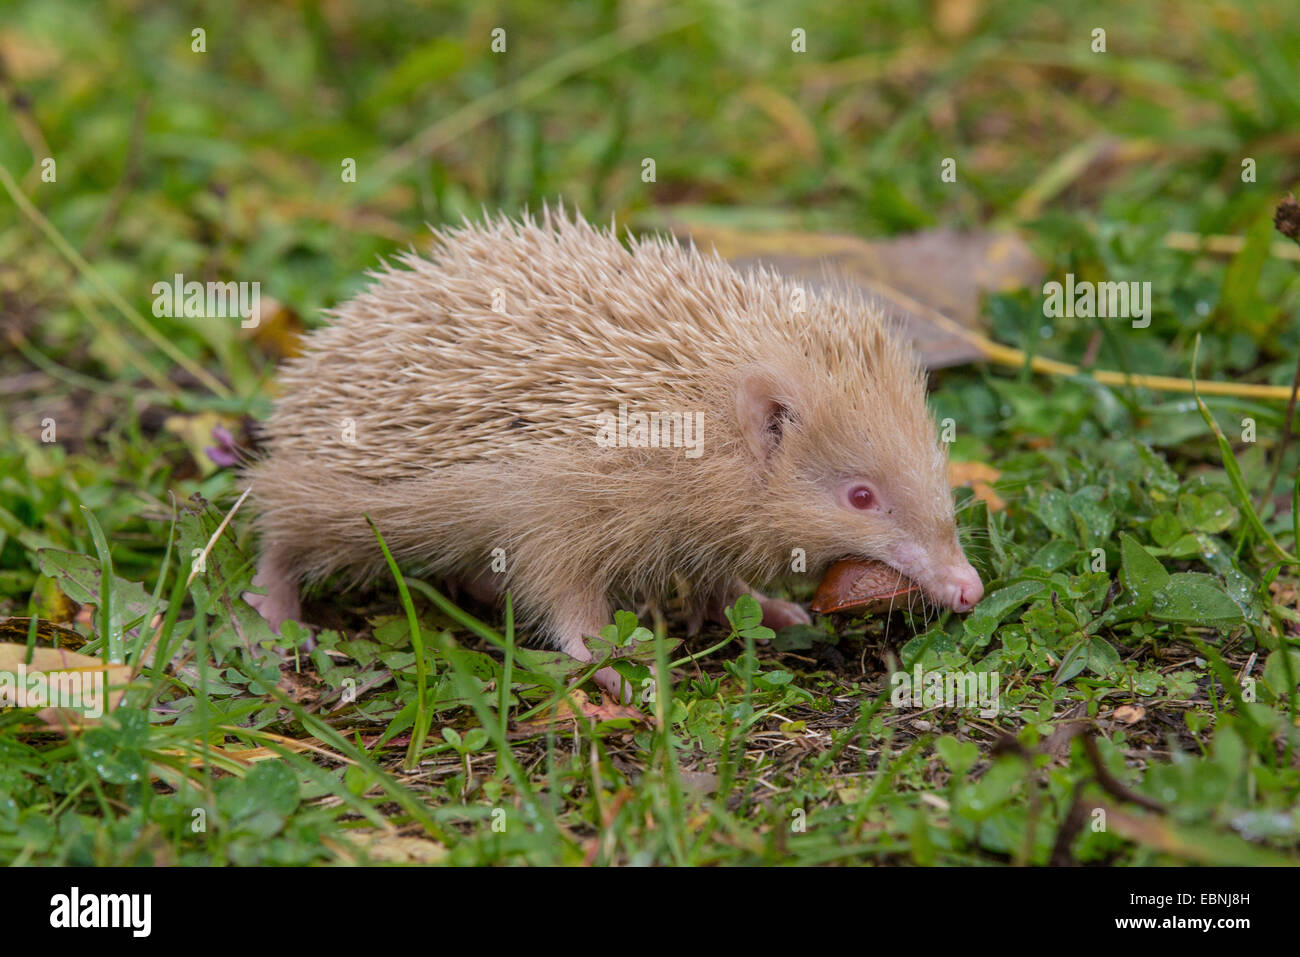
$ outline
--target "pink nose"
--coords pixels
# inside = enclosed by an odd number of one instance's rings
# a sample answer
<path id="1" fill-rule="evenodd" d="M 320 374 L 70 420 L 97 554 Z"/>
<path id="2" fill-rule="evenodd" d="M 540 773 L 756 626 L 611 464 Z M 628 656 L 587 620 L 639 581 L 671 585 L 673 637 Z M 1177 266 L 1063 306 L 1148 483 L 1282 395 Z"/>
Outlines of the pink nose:
<path id="1" fill-rule="evenodd" d="M 950 581 L 953 587 L 957 592 L 957 600 L 953 606 L 955 611 L 964 612 L 971 610 L 983 597 L 984 589 L 978 574 L 971 565 L 967 564 L 963 567 L 954 568 Z"/>

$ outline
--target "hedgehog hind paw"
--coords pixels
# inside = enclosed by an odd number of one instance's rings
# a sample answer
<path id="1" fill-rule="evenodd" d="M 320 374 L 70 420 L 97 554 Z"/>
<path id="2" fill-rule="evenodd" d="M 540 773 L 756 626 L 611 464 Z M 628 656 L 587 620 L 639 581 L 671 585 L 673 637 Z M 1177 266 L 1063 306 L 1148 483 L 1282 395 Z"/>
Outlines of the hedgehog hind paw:
<path id="1" fill-rule="evenodd" d="M 287 620 L 301 621 L 301 609 L 297 582 L 282 570 L 280 562 L 269 556 L 260 563 L 257 573 L 251 583 L 254 588 L 263 588 L 266 594 L 259 594 L 249 591 L 243 592 L 243 599 L 261 615 L 273 632 L 279 633 L 282 625 Z"/>
<path id="2" fill-rule="evenodd" d="M 612 667 L 605 667 L 597 671 L 593 677 L 601 689 L 614 701 L 623 705 L 629 705 L 633 702 L 634 690 L 629 682 L 625 679 Z"/>
<path id="3" fill-rule="evenodd" d="M 481 573 L 451 574 L 444 576 L 443 583 L 453 601 L 458 599 L 461 594 L 465 594 L 484 605 L 491 606 L 496 605 L 505 593 L 505 588 L 501 581 L 503 577 L 499 572 L 482 572 Z"/>

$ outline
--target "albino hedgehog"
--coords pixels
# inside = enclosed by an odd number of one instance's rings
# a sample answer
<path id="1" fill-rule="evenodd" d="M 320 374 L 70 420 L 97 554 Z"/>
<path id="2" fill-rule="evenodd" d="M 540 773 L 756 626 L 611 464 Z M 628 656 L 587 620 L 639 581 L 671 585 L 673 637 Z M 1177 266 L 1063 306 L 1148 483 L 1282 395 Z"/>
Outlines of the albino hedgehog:
<path id="1" fill-rule="evenodd" d="M 718 256 L 662 238 L 620 241 L 614 233 L 548 210 L 540 217 L 439 231 L 429 259 L 410 253 L 374 274 L 371 288 L 337 308 L 281 371 L 282 396 L 265 428 L 267 453 L 249 469 L 262 552 L 255 584 L 267 594 L 248 596 L 273 626 L 299 615 L 298 585 L 342 572 L 355 582 L 385 571 L 385 562 L 364 516 L 369 513 L 401 564 L 464 584 L 479 597 L 512 594 L 521 618 L 577 660 L 592 660 L 586 641 L 612 619 L 611 597 L 662 600 L 686 582 L 694 627 L 747 591 L 757 597 L 772 628 L 810 620 L 799 604 L 760 596 L 748 586 L 790 572 L 795 555 L 816 575 L 843 556 L 879 560 L 911 579 L 937 604 L 965 612 L 982 597 L 982 583 L 958 543 L 943 451 L 927 408 L 923 375 L 909 349 L 890 335 L 876 311 L 848 293 L 814 294 L 765 269 L 740 274 Z M 636 414 L 669 413 L 700 428 L 684 437 L 661 422 L 661 447 L 647 447 Z M 611 691 L 619 677 L 607 667 L 596 678 Z"/>

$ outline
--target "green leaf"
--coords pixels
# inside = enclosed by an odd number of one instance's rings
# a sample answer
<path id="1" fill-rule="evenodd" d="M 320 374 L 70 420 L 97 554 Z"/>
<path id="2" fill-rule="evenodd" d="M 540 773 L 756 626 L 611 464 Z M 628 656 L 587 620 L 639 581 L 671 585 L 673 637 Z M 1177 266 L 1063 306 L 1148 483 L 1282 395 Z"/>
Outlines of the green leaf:
<path id="1" fill-rule="evenodd" d="M 787 671 L 778 670 L 761 673 L 755 676 L 755 684 L 771 690 L 789 684 L 793 679 L 793 674 Z"/>
<path id="2" fill-rule="evenodd" d="M 1260 336 L 1277 312 L 1276 306 L 1271 306 L 1258 295 L 1257 289 L 1263 269 L 1269 257 L 1274 231 L 1271 215 L 1259 215 L 1247 234 L 1246 243 L 1225 269 L 1219 309 L 1228 320 L 1227 329 L 1245 328 L 1255 337 Z"/>
<path id="3" fill-rule="evenodd" d="M 1074 540 L 1076 535 L 1076 530 L 1070 512 L 1070 499 L 1057 488 L 1048 488 L 1032 507 L 1033 511 L 1048 529 L 1057 537 Z"/>
<path id="4" fill-rule="evenodd" d="M 1152 520 L 1150 530 L 1153 541 L 1162 548 L 1167 548 L 1177 540 L 1182 532 L 1183 527 L 1179 520 L 1171 513 L 1161 513 Z"/>
<path id="5" fill-rule="evenodd" d="M 1104 542 L 1110 538 L 1114 525 L 1115 518 L 1113 507 L 1103 501 L 1105 491 L 1095 486 L 1091 486 L 1080 490 L 1070 497 L 1069 508 L 1074 519 L 1079 540 L 1091 547 Z"/>
<path id="6" fill-rule="evenodd" d="M 1104 639 L 1094 636 L 1087 644 L 1087 669 L 1102 677 L 1111 675 L 1120 662 L 1120 657 L 1117 651 Z"/>
<path id="7" fill-rule="evenodd" d="M 548 676 L 563 681 L 584 669 L 585 665 L 571 656 L 559 651 L 519 647 L 514 650 L 517 668 L 515 676 L 516 682 L 523 677 L 518 673 L 519 669 Z"/>
<path id="8" fill-rule="evenodd" d="M 1081 641 L 1072 646 L 1063 657 L 1053 679 L 1053 683 L 1057 685 L 1063 684 L 1082 672 L 1089 665 L 1089 643 Z"/>
<path id="9" fill-rule="evenodd" d="M 642 682 L 647 678 L 652 677 L 652 672 L 647 664 L 641 663 L 628 657 L 620 657 L 611 663 L 611 667 L 630 684 L 633 689 L 638 689 L 642 687 Z"/>
<path id="10" fill-rule="evenodd" d="M 282 819 L 292 813 L 299 803 L 299 785 L 293 774 L 286 765 L 277 761 L 264 761 L 258 763 L 248 774 L 244 783 L 248 797 L 259 812 Z"/>
<path id="11" fill-rule="evenodd" d="M 750 595 L 745 594 L 737 598 L 733 606 L 725 610 L 726 617 L 735 630 L 742 633 L 747 629 L 761 625 L 762 617 L 762 610 L 757 600 Z"/>
<path id="12" fill-rule="evenodd" d="M 1189 494 L 1180 495 L 1178 506 L 1178 516 L 1186 527 L 1210 534 L 1217 534 L 1235 526 L 1239 520 L 1239 513 L 1224 493 L 1217 491 L 1213 491 L 1201 496 Z"/>
<path id="13" fill-rule="evenodd" d="M 979 748 L 972 742 L 967 741 L 962 742 L 951 736 L 942 736 L 935 741 L 936 751 L 947 766 L 955 779 L 962 779 L 979 758 Z"/>
<path id="14" fill-rule="evenodd" d="M 1288 699 L 1297 689 L 1297 682 L 1300 682 L 1300 650 L 1288 649 L 1271 652 L 1266 661 L 1262 676 L 1264 684 L 1276 699 Z M 1286 673 L 1286 663 L 1283 658 L 1284 654 L 1290 657 L 1291 677 L 1289 680 Z"/>
<path id="15" fill-rule="evenodd" d="M 1072 559 L 1078 552 L 1078 545 L 1073 542 L 1061 539 L 1053 539 L 1046 544 L 1036 552 L 1030 561 L 1030 565 L 1045 572 L 1051 572 L 1060 568 Z"/>
<path id="16" fill-rule="evenodd" d="M 616 646 L 621 647 L 626 646 L 632 639 L 633 634 L 639 626 L 636 614 L 625 610 L 619 610 L 614 613 L 614 624 L 616 628 Z"/>
<path id="17" fill-rule="evenodd" d="M 1151 555 L 1137 540 L 1127 533 L 1121 533 L 1121 581 L 1126 591 L 1139 602 L 1144 603 L 1152 599 L 1157 591 L 1168 583 L 1170 576 L 1158 560 Z"/>
<path id="18" fill-rule="evenodd" d="M 80 604 L 90 604 L 98 607 L 101 599 L 102 566 L 95 557 L 45 547 L 36 554 L 41 573 L 53 579 L 64 594 Z M 110 574 L 110 631 L 120 636 L 124 632 L 143 620 L 151 607 L 152 599 L 141 583 L 127 581 Z M 168 602 L 160 597 L 156 610 L 165 611 Z"/>
<path id="19" fill-rule="evenodd" d="M 1049 587 L 1047 582 L 1032 580 L 1025 580 L 1011 584 L 992 593 L 979 602 L 976 613 L 978 618 L 1001 621 L 1009 611 L 1038 596 Z"/>
<path id="20" fill-rule="evenodd" d="M 1178 573 L 1171 576 L 1167 584 L 1158 590 L 1154 596 L 1150 612 L 1152 618 L 1162 621 L 1224 626 L 1239 623 L 1245 619 L 1242 610 L 1214 577 L 1201 573 Z"/>

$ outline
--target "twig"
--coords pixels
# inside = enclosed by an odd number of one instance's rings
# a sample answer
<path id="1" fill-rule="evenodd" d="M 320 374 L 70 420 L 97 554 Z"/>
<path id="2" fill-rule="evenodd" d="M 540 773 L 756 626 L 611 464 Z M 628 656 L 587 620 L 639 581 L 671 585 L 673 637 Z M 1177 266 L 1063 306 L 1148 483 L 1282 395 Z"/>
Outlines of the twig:
<path id="1" fill-rule="evenodd" d="M 1023 351 L 996 342 L 966 327 L 928 306 L 887 285 L 865 279 L 857 279 L 883 298 L 890 300 L 910 312 L 924 317 L 947 332 L 977 347 L 987 361 L 1017 369 L 1024 368 L 1026 364 L 1035 372 L 1065 377 L 1085 377 L 1106 385 L 1142 387 L 1158 391 L 1193 393 L 1198 388 L 1203 394 L 1278 401 L 1286 399 L 1293 393 L 1290 387 L 1244 383 L 1209 381 L 1194 383 L 1191 379 L 1150 375 L 1133 375 L 1106 370 L 1085 371 L 1074 365 L 1040 356 L 1027 357 Z"/>
<path id="2" fill-rule="evenodd" d="M 1051 864 L 1058 866 L 1073 864 L 1070 846 L 1084 824 L 1086 805 L 1082 798 L 1083 787 L 1094 781 L 1103 791 L 1121 801 L 1135 804 L 1162 815 L 1167 810 L 1160 802 L 1132 790 L 1114 776 L 1106 766 L 1099 751 L 1094 730 L 1082 721 L 1073 726 L 1065 730 L 1066 740 L 1081 737 L 1085 753 L 1093 769 L 1092 779 L 1084 778 L 1076 781 L 1071 805 L 1058 830 L 1050 860 Z M 1051 753 L 1043 744 L 1031 751 L 1011 735 L 1004 735 L 994 742 L 993 755 L 1008 753 L 1016 754 L 1029 763 L 1036 754 Z"/>
<path id="3" fill-rule="evenodd" d="M 186 588 L 190 585 L 205 562 L 208 555 L 236 512 L 251 492 L 251 485 L 243 493 L 225 516 L 206 544 L 200 556 L 198 561 L 192 563 L 191 570 L 186 582 Z"/>

